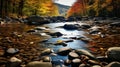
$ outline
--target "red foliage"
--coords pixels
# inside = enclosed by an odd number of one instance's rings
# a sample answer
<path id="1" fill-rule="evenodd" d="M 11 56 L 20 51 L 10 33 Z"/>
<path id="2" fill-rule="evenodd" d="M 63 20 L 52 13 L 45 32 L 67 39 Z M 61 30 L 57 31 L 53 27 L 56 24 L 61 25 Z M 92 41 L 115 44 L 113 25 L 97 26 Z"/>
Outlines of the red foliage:
<path id="1" fill-rule="evenodd" d="M 76 14 L 82 14 L 83 13 L 84 5 L 83 0 L 77 0 L 71 7 L 68 11 L 68 14 L 66 15 L 70 16 Z"/>

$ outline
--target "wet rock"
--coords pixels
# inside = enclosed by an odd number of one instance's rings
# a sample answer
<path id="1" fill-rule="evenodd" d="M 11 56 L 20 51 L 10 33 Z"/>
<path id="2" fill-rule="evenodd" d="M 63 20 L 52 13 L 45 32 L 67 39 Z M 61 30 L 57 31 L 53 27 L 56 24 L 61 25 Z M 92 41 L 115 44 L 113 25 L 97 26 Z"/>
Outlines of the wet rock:
<path id="1" fill-rule="evenodd" d="M 50 56 L 57 56 L 57 54 L 55 53 L 51 53 Z"/>
<path id="2" fill-rule="evenodd" d="M 99 61 L 104 62 L 108 62 L 108 58 L 104 56 L 99 56 L 97 57 L 96 57 Z"/>
<path id="3" fill-rule="evenodd" d="M 83 64 L 83 63 L 78 66 L 80 67 L 86 67 L 86 64 Z"/>
<path id="4" fill-rule="evenodd" d="M 87 62 L 91 65 L 99 65 L 99 62 L 94 60 L 88 60 Z"/>
<path id="5" fill-rule="evenodd" d="M 97 59 L 93 56 L 95 55 L 93 55 L 89 52 L 87 50 L 81 49 L 76 49 L 75 52 L 79 54 L 77 55 L 85 55 L 92 59 Z"/>
<path id="6" fill-rule="evenodd" d="M 19 49 L 15 48 L 9 48 L 8 50 L 7 48 L 5 55 L 9 56 L 7 55 L 13 55 L 19 52 Z"/>
<path id="7" fill-rule="evenodd" d="M 68 56 L 69 59 L 72 60 L 76 58 L 79 58 L 79 55 L 78 54 L 74 52 L 70 52 Z"/>
<path id="8" fill-rule="evenodd" d="M 53 33 L 49 33 L 49 35 L 59 37 L 63 35 L 63 34 L 59 32 L 55 32 Z"/>
<path id="9" fill-rule="evenodd" d="M 68 45 L 64 42 L 58 42 L 53 45 L 61 45 L 66 46 Z"/>
<path id="10" fill-rule="evenodd" d="M 54 50 L 47 48 L 49 49 L 46 49 L 41 52 L 41 56 L 48 55 L 54 52 L 52 51 Z"/>
<path id="11" fill-rule="evenodd" d="M 107 56 L 110 61 L 120 61 L 120 47 L 112 47 L 108 49 L 106 53 Z"/>
<path id="12" fill-rule="evenodd" d="M 88 64 L 85 64 L 83 63 L 78 66 L 80 67 L 92 67 Z"/>
<path id="13" fill-rule="evenodd" d="M 43 58 L 42 56 L 42 61 L 45 62 L 51 62 L 51 58 L 48 56 L 44 56 Z"/>
<path id="14" fill-rule="evenodd" d="M 94 65 L 91 67 L 103 67 L 99 65 L 98 65 Z"/>
<path id="15" fill-rule="evenodd" d="M 74 30 L 79 28 L 80 26 L 77 24 L 66 24 L 62 27 L 65 29 L 70 30 Z"/>
<path id="16" fill-rule="evenodd" d="M 67 67 L 68 66 L 71 64 L 71 60 L 68 59 L 64 61 L 64 63 Z"/>
<path id="17" fill-rule="evenodd" d="M 80 67 L 78 66 L 82 63 L 80 59 L 73 59 L 72 62 L 71 66 L 74 67 Z"/>
<path id="18" fill-rule="evenodd" d="M 20 65 L 22 62 L 23 61 L 15 57 L 12 57 L 12 59 L 11 57 L 9 61 L 6 65 L 6 67 L 20 67 Z"/>
<path id="19" fill-rule="evenodd" d="M 58 54 L 64 56 L 68 55 L 70 51 L 71 53 L 72 49 L 67 47 L 62 47 L 64 48 L 60 48 L 57 53 Z"/>
<path id="20" fill-rule="evenodd" d="M 106 66 L 104 67 L 120 67 L 120 63 L 118 62 L 112 62 L 110 63 Z"/>
<path id="21" fill-rule="evenodd" d="M 30 62 L 25 66 L 28 67 L 52 67 L 52 63 L 48 62 L 44 62 L 36 61 L 32 61 L 34 62 Z"/>

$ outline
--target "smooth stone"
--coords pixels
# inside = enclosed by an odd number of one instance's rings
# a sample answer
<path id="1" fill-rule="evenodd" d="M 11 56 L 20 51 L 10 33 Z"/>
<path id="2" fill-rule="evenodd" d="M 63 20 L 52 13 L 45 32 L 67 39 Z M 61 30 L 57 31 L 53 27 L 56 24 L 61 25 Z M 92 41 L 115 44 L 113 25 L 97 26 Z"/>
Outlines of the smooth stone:
<path id="1" fill-rule="evenodd" d="M 42 56 L 42 61 L 45 62 L 51 62 L 51 58 L 48 56 L 44 56 L 43 58 Z"/>
<path id="2" fill-rule="evenodd" d="M 57 54 L 64 56 L 68 55 L 70 51 L 71 53 L 72 49 L 68 47 L 62 47 L 64 48 L 60 48 L 57 52 Z"/>
<path id="3" fill-rule="evenodd" d="M 120 61 L 120 47 L 112 47 L 108 49 L 106 53 L 106 57 L 107 56 L 109 61 Z"/>
<path id="4" fill-rule="evenodd" d="M 71 67 L 80 67 L 78 66 L 82 63 L 80 59 L 73 59 L 71 65 Z"/>
<path id="5" fill-rule="evenodd" d="M 13 48 L 9 48 L 9 50 L 8 48 L 6 52 L 10 54 L 14 54 L 19 52 L 19 49 Z"/>
<path id="6" fill-rule="evenodd" d="M 22 62 L 23 61 L 15 57 L 12 57 L 12 59 L 11 57 L 9 61 L 6 65 L 6 67 L 20 67 L 20 66 Z"/>
<path id="7" fill-rule="evenodd" d="M 52 67 L 52 63 L 48 62 L 44 62 L 36 61 L 32 61 L 34 62 L 30 62 L 25 66 L 28 67 Z"/>
<path id="8" fill-rule="evenodd" d="M 110 63 L 106 66 L 104 67 L 120 67 L 120 63 L 118 62 L 112 62 Z"/>
<path id="9" fill-rule="evenodd" d="M 83 63 L 78 66 L 80 67 L 86 67 L 86 64 L 83 64 Z"/>
<path id="10" fill-rule="evenodd" d="M 98 61 L 92 60 L 88 60 L 87 62 L 92 65 L 99 65 L 100 63 Z"/>
<path id="11" fill-rule="evenodd" d="M 43 50 L 41 53 L 42 56 L 47 55 L 48 55 L 54 52 L 53 50 L 48 48 L 48 49 Z"/>
<path id="12" fill-rule="evenodd" d="M 70 52 L 68 56 L 69 59 L 72 60 L 76 58 L 79 58 L 79 55 L 78 54 L 74 52 Z"/>
<path id="13" fill-rule="evenodd" d="M 76 49 L 75 52 L 79 55 L 85 55 L 92 59 L 96 59 L 94 55 L 93 55 L 89 52 L 87 50 L 81 49 Z"/>
<path id="14" fill-rule="evenodd" d="M 94 65 L 91 67 L 103 67 L 99 65 L 98 65 Z"/>

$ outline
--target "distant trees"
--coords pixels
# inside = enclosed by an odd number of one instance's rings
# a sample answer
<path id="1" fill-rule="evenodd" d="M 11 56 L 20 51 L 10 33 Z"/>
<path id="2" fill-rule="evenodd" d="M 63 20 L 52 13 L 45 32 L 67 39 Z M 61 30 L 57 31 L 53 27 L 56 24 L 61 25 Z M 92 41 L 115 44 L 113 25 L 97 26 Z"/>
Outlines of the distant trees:
<path id="1" fill-rule="evenodd" d="M 120 0 L 77 0 L 69 10 L 68 12 L 68 16 L 73 16 L 75 12 L 78 16 L 78 13 L 80 17 L 81 15 L 84 16 L 103 16 L 116 17 L 120 17 Z"/>
<path id="2" fill-rule="evenodd" d="M 24 16 L 35 15 L 49 16 L 47 15 L 51 16 L 58 15 L 57 9 L 58 11 L 57 6 L 55 6 L 53 2 L 51 1 L 53 0 L 0 0 L 0 17 L 10 16 L 14 17 L 26 15 Z"/>

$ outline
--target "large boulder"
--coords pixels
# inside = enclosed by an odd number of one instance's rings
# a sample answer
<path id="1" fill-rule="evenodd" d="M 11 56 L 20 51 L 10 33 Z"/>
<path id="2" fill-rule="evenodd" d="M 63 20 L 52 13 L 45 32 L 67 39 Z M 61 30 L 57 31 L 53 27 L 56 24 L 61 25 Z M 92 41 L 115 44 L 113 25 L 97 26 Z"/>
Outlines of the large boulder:
<path id="1" fill-rule="evenodd" d="M 70 30 L 75 30 L 79 28 L 80 26 L 77 24 L 66 24 L 62 27 L 65 29 Z"/>
<path id="2" fill-rule="evenodd" d="M 110 61 L 120 61 L 120 47 L 112 47 L 108 49 L 106 53 L 107 56 Z"/>
<path id="3" fill-rule="evenodd" d="M 58 54 L 64 56 L 68 55 L 70 51 L 71 53 L 72 49 L 67 47 L 62 47 L 64 48 L 60 48 L 57 53 Z"/>
<path id="4" fill-rule="evenodd" d="M 28 67 L 52 67 L 52 63 L 48 62 L 44 62 L 36 61 L 32 61 L 34 62 L 30 62 L 25 66 Z"/>

